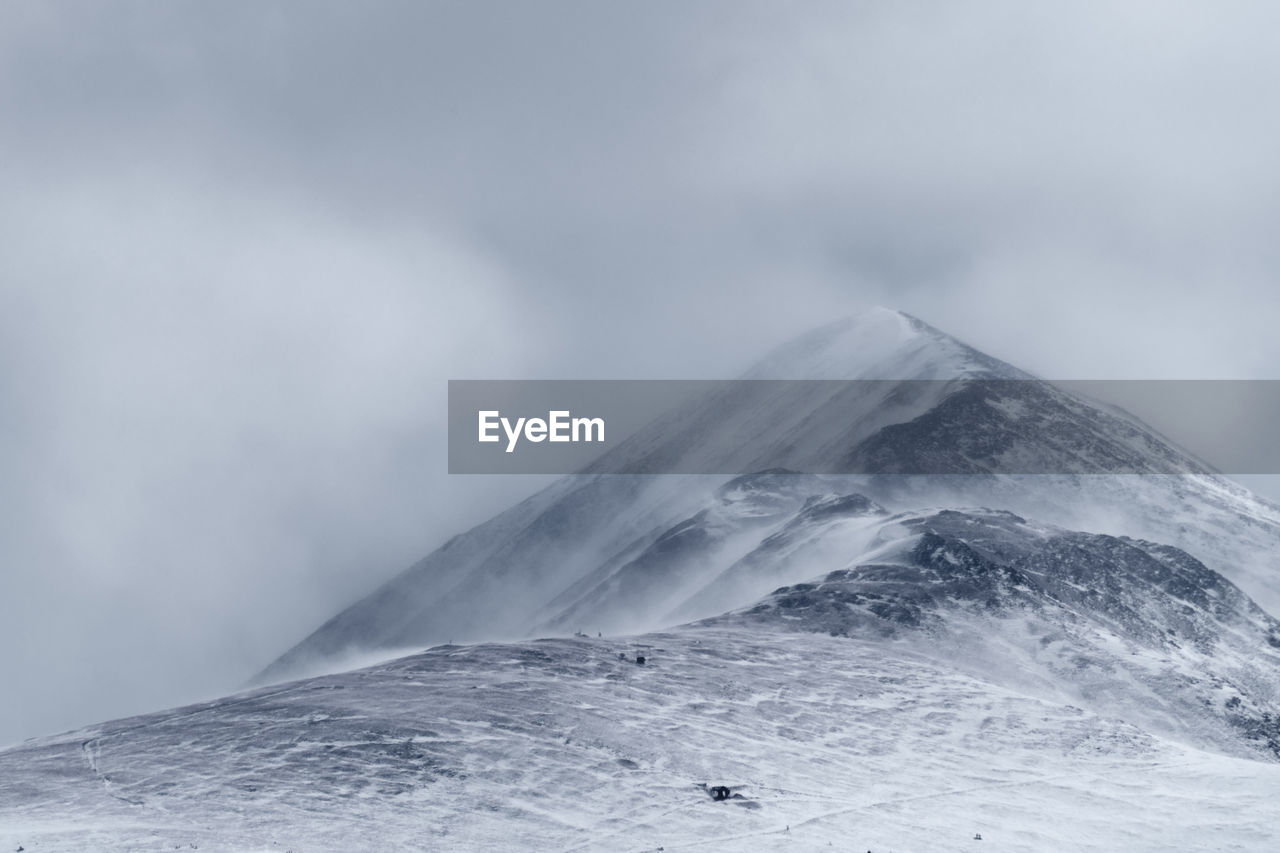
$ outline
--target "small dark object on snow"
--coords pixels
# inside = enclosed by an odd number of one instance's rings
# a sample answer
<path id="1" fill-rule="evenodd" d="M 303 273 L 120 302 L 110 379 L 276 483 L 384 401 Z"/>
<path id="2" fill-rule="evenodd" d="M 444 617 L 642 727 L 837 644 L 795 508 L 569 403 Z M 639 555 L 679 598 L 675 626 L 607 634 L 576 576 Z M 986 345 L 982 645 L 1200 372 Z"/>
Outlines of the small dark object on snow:
<path id="1" fill-rule="evenodd" d="M 624 653 L 619 653 L 618 655 L 618 659 L 621 660 L 625 661 L 626 659 L 626 654 Z"/>
<path id="2" fill-rule="evenodd" d="M 647 662 L 645 656 L 641 655 L 637 655 L 635 661 L 637 665 L 643 665 Z"/>
<path id="3" fill-rule="evenodd" d="M 723 801 L 729 799 L 731 794 L 730 789 L 725 786 L 712 786 L 708 791 L 714 801 Z"/>
<path id="4" fill-rule="evenodd" d="M 982 840 L 982 835 L 979 833 L 975 833 L 974 840 Z"/>

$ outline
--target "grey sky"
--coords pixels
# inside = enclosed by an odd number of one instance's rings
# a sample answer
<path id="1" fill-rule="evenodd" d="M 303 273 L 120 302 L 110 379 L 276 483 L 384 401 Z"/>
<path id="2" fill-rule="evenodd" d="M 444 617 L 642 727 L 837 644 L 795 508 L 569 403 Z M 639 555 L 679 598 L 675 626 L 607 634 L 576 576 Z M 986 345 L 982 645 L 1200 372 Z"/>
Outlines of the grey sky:
<path id="1" fill-rule="evenodd" d="M 997 356 L 1049 377 L 1280 378 L 1280 296 L 1276 296 L 1280 61 L 1273 44 L 1280 12 L 1271 4 L 826 3 L 28 3 L 0 5 L 0 607 L 8 639 L 0 661 L 0 741 L 226 691 L 342 606 L 531 482 L 446 477 L 443 431 L 446 378 L 731 376 L 775 342 L 837 314 L 875 303 L 904 309 Z"/>

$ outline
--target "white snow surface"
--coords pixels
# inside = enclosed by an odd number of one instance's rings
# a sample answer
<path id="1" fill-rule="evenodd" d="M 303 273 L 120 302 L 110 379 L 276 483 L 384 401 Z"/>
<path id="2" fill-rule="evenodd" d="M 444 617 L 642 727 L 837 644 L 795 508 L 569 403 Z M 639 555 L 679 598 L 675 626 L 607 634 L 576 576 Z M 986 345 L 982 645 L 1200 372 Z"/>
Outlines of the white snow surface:
<path id="1" fill-rule="evenodd" d="M 1280 838 L 1280 763 L 1220 755 L 1153 735 L 1127 722 L 957 672 L 952 663 L 899 644 L 753 628 L 693 628 L 629 638 L 556 639 L 508 645 L 446 646 L 358 671 L 256 690 L 219 701 L 100 725 L 0 752 L 0 845 L 32 851 L 350 851 L 354 850 L 601 851 L 709 850 L 1058 851 L 1273 850 Z M 714 803 L 701 785 L 728 785 L 739 798 Z"/>

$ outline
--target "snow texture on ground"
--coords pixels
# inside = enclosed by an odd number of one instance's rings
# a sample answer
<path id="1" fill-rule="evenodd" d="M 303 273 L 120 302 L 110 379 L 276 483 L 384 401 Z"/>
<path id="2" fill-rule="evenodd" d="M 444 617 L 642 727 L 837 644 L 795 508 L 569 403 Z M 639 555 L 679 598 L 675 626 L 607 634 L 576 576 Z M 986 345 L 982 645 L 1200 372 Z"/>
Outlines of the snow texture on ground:
<path id="1" fill-rule="evenodd" d="M 32 851 L 315 850 L 701 850 L 1046 851 L 1271 850 L 1280 840 L 1280 763 L 1221 755 L 1152 735 L 1132 724 L 965 675 L 902 644 L 748 627 L 691 627 L 632 638 L 582 638 L 433 649 L 366 669 L 262 689 L 211 703 L 113 722 L 0 752 L 0 845 Z M 729 785 L 735 798 L 715 803 L 700 785 Z"/>

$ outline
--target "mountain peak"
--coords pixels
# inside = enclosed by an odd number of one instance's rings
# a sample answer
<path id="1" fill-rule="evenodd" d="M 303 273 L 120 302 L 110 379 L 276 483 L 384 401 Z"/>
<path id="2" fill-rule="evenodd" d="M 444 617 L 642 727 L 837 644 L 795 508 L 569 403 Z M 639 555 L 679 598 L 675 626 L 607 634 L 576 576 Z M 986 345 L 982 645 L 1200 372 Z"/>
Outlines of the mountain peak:
<path id="1" fill-rule="evenodd" d="M 743 377 L 749 379 L 875 379 L 880 380 L 982 378 L 1029 378 L 1028 374 L 978 351 L 910 314 L 878 305 L 849 314 L 805 333 L 779 346 L 751 368 Z"/>
<path id="2" fill-rule="evenodd" d="M 263 677 L 274 679 L 375 650 L 422 646 L 452 638 L 465 641 L 521 638 L 539 630 L 641 631 L 738 608 L 780 585 L 810 577 L 816 564 L 841 566 L 868 546 L 864 540 L 884 512 L 980 503 L 1088 530 L 1103 518 L 1106 531 L 1168 541 L 1206 559 L 1268 607 L 1280 594 L 1265 554 L 1273 553 L 1277 520 L 1246 496 L 1226 493 L 1212 476 L 1135 420 L 1119 417 L 986 355 L 908 314 L 874 307 L 796 337 L 760 362 L 747 378 L 867 380 L 866 387 L 833 388 L 822 382 L 730 382 L 655 419 L 578 474 L 569 476 L 452 541 L 325 623 L 271 666 Z M 1198 477 L 1091 477 L 1098 468 L 1140 473 L 1199 472 Z M 887 476 L 841 478 L 849 471 L 880 471 Z M 629 477 L 665 471 L 707 476 Z M 1038 476 L 991 476 L 1004 471 Z"/>

